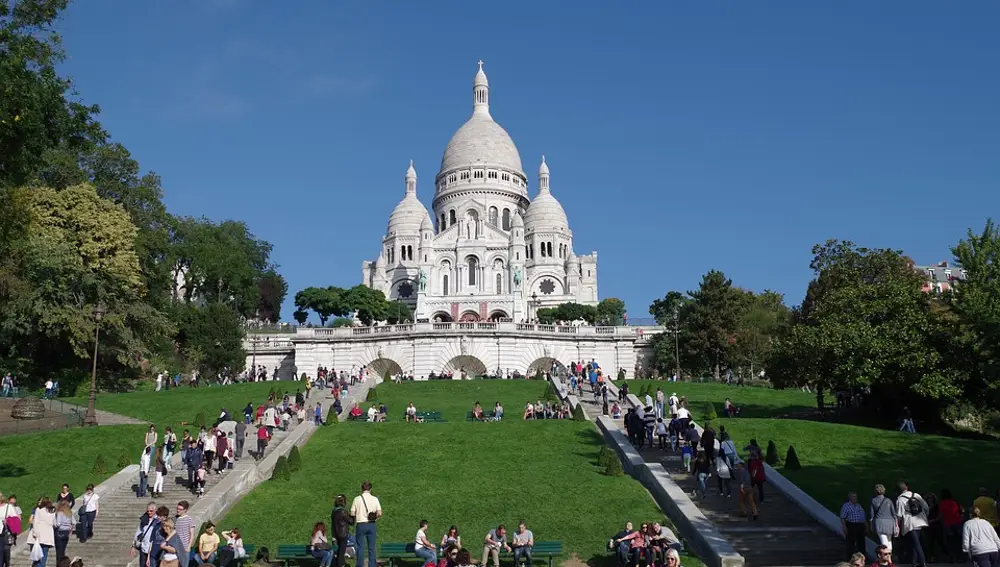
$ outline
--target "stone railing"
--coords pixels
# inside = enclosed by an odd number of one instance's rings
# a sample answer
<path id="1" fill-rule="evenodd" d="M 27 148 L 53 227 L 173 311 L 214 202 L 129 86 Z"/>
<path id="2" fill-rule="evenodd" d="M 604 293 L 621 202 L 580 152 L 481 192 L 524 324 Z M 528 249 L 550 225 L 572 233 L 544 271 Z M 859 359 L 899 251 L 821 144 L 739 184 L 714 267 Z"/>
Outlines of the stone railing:
<path id="1" fill-rule="evenodd" d="M 295 338 L 335 338 L 346 339 L 357 338 L 362 339 L 375 337 L 409 335 L 414 333 L 423 334 L 523 334 L 534 335 L 637 339 L 636 328 L 623 326 L 617 327 L 574 326 L 551 325 L 507 322 L 433 322 L 431 323 L 412 323 L 367 327 L 311 328 L 299 328 Z"/>
<path id="2" fill-rule="evenodd" d="M 287 350 L 293 348 L 293 342 L 287 338 L 276 340 L 268 338 L 246 338 L 244 341 L 244 348 L 249 351 L 255 351 L 259 353 L 266 352 L 273 350 Z"/>

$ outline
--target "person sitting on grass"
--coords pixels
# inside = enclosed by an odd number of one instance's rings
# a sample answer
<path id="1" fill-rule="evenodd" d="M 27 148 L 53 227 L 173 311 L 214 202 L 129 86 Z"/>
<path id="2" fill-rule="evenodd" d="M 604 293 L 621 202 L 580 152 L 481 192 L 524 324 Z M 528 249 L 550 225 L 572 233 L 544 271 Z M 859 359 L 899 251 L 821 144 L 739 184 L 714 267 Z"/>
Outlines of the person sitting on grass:
<path id="1" fill-rule="evenodd" d="M 523 416 L 523 420 L 529 420 L 534 418 L 534 408 L 529 399 L 526 404 Z"/>
<path id="2" fill-rule="evenodd" d="M 454 546 L 457 550 L 462 548 L 460 535 L 457 526 L 452 525 L 441 539 L 440 547 L 443 549 Z"/>
<path id="3" fill-rule="evenodd" d="M 493 419 L 497 421 L 502 421 L 504 408 L 498 400 L 495 404 L 494 409 Z"/>
<path id="4" fill-rule="evenodd" d="M 683 547 L 677 535 L 668 527 L 655 521 L 650 527 L 649 536 L 653 542 L 666 549 L 674 549 L 681 552 Z"/>
<path id="5" fill-rule="evenodd" d="M 381 404 L 378 409 L 378 415 L 376 421 L 383 422 L 387 420 L 388 416 L 388 408 L 385 404 Z"/>
<path id="6" fill-rule="evenodd" d="M 486 421 L 482 407 L 479 401 L 476 401 L 473 408 L 472 412 L 474 420 L 481 421 Z"/>
<path id="7" fill-rule="evenodd" d="M 326 535 L 326 528 L 324 522 L 317 522 L 314 526 L 312 531 L 311 542 L 309 548 L 311 555 L 315 558 L 319 560 L 319 567 L 330 567 L 334 556 L 331 546 Z"/>
<path id="8" fill-rule="evenodd" d="M 415 537 L 415 547 L 414 551 L 415 555 L 423 560 L 424 564 L 429 563 L 434 564 L 437 559 L 437 547 L 426 537 L 426 532 L 428 525 L 428 520 L 420 520 L 419 527 Z"/>
<path id="9" fill-rule="evenodd" d="M 405 411 L 405 422 L 416 422 L 416 409 L 412 401 L 410 401 Z"/>
<path id="10" fill-rule="evenodd" d="M 519 567 L 523 558 L 528 567 L 532 566 L 532 549 L 534 544 L 533 533 L 527 529 L 524 521 L 519 521 L 518 529 L 513 536 L 512 543 L 515 567 Z"/>
<path id="11" fill-rule="evenodd" d="M 479 567 L 485 567 L 490 556 L 492 556 L 494 567 L 499 567 L 499 553 L 501 549 L 511 552 L 512 550 L 507 542 L 505 525 L 501 524 L 496 528 L 490 530 L 485 538 L 481 563 Z"/>
<path id="12" fill-rule="evenodd" d="M 534 415 L 535 419 L 545 419 L 545 406 L 543 402 L 539 399 L 536 403 L 534 407 Z"/>

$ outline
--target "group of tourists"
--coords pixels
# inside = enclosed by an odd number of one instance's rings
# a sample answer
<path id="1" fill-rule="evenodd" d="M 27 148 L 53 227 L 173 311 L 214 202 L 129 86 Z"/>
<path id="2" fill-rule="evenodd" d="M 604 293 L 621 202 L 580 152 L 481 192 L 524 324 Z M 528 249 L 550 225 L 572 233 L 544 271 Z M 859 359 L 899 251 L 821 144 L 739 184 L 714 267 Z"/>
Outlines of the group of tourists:
<path id="1" fill-rule="evenodd" d="M 1000 563 L 1000 537 L 997 532 L 1000 522 L 998 502 L 985 487 L 979 489 L 978 497 L 967 506 L 960 504 L 947 488 L 939 493 L 922 495 L 912 490 L 907 483 L 902 481 L 897 484 L 898 493 L 895 498 L 888 496 L 885 485 L 877 484 L 867 511 L 858 501 L 858 494 L 851 492 L 841 508 L 840 517 L 849 557 L 864 556 L 866 536 L 870 532 L 878 543 L 876 564 L 891 565 L 895 542 L 899 557 L 908 559 L 912 565 L 922 566 L 929 562 L 946 560 L 950 563 L 971 561 L 977 567 L 998 567 Z"/>
<path id="2" fill-rule="evenodd" d="M 99 496 L 94 491 L 94 485 L 88 485 L 85 492 L 78 501 L 68 485 L 64 484 L 54 501 L 48 496 L 39 497 L 25 523 L 16 495 L 12 494 L 6 497 L 0 491 L 0 566 L 11 566 L 11 553 L 21 536 L 25 535 L 33 567 L 45 567 L 51 550 L 55 549 L 57 567 L 82 567 L 83 563 L 77 558 L 71 559 L 66 553 L 71 536 L 76 533 L 81 544 L 93 537 L 93 526 L 99 512 Z"/>
<path id="3" fill-rule="evenodd" d="M 568 404 L 553 403 L 548 401 L 544 402 L 538 399 L 534 405 L 528 400 L 525 404 L 523 419 L 527 420 L 534 419 L 571 419 L 572 413 Z"/>
<path id="4" fill-rule="evenodd" d="M 147 505 L 146 512 L 139 518 L 138 525 L 132 539 L 131 555 L 138 558 L 138 567 L 187 567 L 192 563 L 198 565 L 215 564 L 225 567 L 247 556 L 240 531 L 236 528 L 219 532 L 213 522 L 206 522 L 202 527 L 202 532 L 198 534 L 194 519 L 189 513 L 190 504 L 186 501 L 179 501 L 176 506 L 176 514 L 172 517 L 169 507 L 151 502 Z"/>
<path id="5" fill-rule="evenodd" d="M 668 527 L 658 522 L 642 522 L 638 530 L 634 529 L 633 522 L 628 522 L 623 529 L 616 534 L 609 540 L 608 547 L 609 551 L 614 551 L 619 567 L 680 567 L 680 559 L 679 552 L 683 550 L 682 543 L 675 533 Z"/>

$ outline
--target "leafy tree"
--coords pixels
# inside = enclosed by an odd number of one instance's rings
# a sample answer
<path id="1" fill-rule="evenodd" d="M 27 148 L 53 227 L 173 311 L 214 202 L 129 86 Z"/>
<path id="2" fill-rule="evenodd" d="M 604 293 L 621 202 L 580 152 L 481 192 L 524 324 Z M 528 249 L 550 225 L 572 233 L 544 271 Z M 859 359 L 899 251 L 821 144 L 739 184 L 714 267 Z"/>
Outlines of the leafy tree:
<path id="1" fill-rule="evenodd" d="M 243 347 L 244 333 L 241 324 L 241 316 L 229 305 L 218 303 L 211 303 L 201 307 L 191 304 L 180 304 L 174 307 L 174 315 L 179 327 L 176 339 L 178 345 L 183 349 L 195 348 L 201 355 L 198 366 L 205 374 L 214 375 L 226 368 L 236 371 L 242 370 L 246 360 L 246 353 Z"/>
<path id="2" fill-rule="evenodd" d="M 368 392 L 366 396 L 366 401 L 376 401 L 378 400 L 378 396 L 377 392 L 376 387 L 373 386 Z"/>
<path id="3" fill-rule="evenodd" d="M 328 409 L 328 411 L 324 425 L 334 425 L 339 423 L 339 417 L 336 411 L 335 406 L 331 405 Z"/>
<path id="4" fill-rule="evenodd" d="M 775 339 L 786 333 L 791 322 L 791 311 L 784 305 L 782 295 L 772 291 L 766 291 L 758 295 L 746 291 L 744 308 L 741 314 L 735 339 L 733 360 L 748 365 L 751 378 L 768 362 Z"/>
<path id="5" fill-rule="evenodd" d="M 274 323 L 279 322 L 281 317 L 281 306 L 288 292 L 288 286 L 285 278 L 272 269 L 262 275 L 258 283 L 258 293 L 257 318 Z"/>
<path id="6" fill-rule="evenodd" d="M 326 288 L 312 287 L 305 288 L 295 295 L 295 303 L 298 309 L 303 312 L 308 309 L 314 311 L 320 318 L 321 325 L 325 326 L 330 316 L 343 317 L 352 311 L 351 297 L 348 292 L 340 288 L 331 286 Z"/>
<path id="7" fill-rule="evenodd" d="M 395 324 L 409 322 L 413 322 L 413 311 L 408 303 L 396 300 L 388 303 L 386 321 L 390 324 Z"/>
<path id="8" fill-rule="evenodd" d="M 195 418 L 193 425 L 199 428 L 206 426 L 206 420 L 204 412 L 198 412 Z"/>
<path id="9" fill-rule="evenodd" d="M 553 308 L 541 308 L 536 311 L 536 317 L 541 324 L 553 324 L 559 321 L 571 322 L 572 321 L 583 320 L 590 324 L 594 324 L 597 318 L 597 308 L 593 306 L 584 305 L 572 302 L 568 302 L 559 305 Z"/>
<path id="10" fill-rule="evenodd" d="M 331 322 L 330 327 L 335 328 L 348 327 L 353 325 L 353 320 L 349 318 L 345 317 L 337 317 Z"/>
<path id="11" fill-rule="evenodd" d="M 548 324 L 546 325 L 554 324 L 557 319 L 557 312 L 556 308 L 540 308 L 536 310 L 536 318 L 540 324 Z"/>
<path id="12" fill-rule="evenodd" d="M 733 287 L 732 282 L 722 272 L 713 270 L 704 275 L 698 290 L 690 292 L 691 305 L 685 316 L 690 335 L 685 342 L 688 349 L 703 354 L 717 381 L 720 377 L 721 367 L 727 363 L 730 350 L 735 341 L 735 336 L 739 323 L 744 300 L 743 292 Z"/>
<path id="13" fill-rule="evenodd" d="M 967 236 L 952 249 L 956 262 L 965 272 L 965 278 L 954 286 L 953 301 L 951 305 L 958 323 L 948 335 L 951 340 L 953 363 L 958 372 L 967 372 L 970 378 L 965 393 L 967 399 L 981 401 L 987 399 L 991 408 L 1000 405 L 1000 230 L 990 218 L 981 233 L 976 234 L 969 230 Z"/>
<path id="14" fill-rule="evenodd" d="M 293 318 L 301 325 L 305 324 L 308 318 L 308 312 L 300 308 L 298 308 L 293 314 Z"/>
<path id="15" fill-rule="evenodd" d="M 348 304 L 355 315 L 363 324 L 370 325 L 376 321 L 383 321 L 387 319 L 389 307 L 389 303 L 386 299 L 382 291 L 373 289 L 360 284 L 347 290 Z"/>
<path id="16" fill-rule="evenodd" d="M 690 300 L 684 293 L 676 291 L 670 291 L 661 299 L 654 300 L 649 308 L 649 312 L 654 318 L 658 325 L 672 328 L 674 324 L 674 319 L 675 313 L 679 314 Z"/>
<path id="17" fill-rule="evenodd" d="M 596 321 L 597 325 L 614 326 L 623 325 L 626 312 L 625 302 L 617 298 L 606 298 L 598 303 L 596 307 Z"/>
<path id="18" fill-rule="evenodd" d="M 617 456 L 612 449 L 605 445 L 602 445 L 598 453 L 597 462 L 598 466 L 602 468 L 607 468 L 607 467 L 611 461 L 618 460 Z"/>

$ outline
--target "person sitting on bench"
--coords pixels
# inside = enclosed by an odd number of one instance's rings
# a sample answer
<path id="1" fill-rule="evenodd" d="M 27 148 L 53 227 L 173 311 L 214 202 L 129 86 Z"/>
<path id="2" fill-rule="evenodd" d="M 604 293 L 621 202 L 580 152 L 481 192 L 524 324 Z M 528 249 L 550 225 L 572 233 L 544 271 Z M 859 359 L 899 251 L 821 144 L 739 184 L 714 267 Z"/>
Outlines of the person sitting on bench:
<path id="1" fill-rule="evenodd" d="M 355 403 L 351 409 L 349 413 L 349 419 L 355 420 L 362 419 L 363 413 L 359 406 Z"/>
<path id="2" fill-rule="evenodd" d="M 486 567 L 489 557 L 492 556 L 494 567 L 499 567 L 499 553 L 501 549 L 511 552 L 511 548 L 507 543 L 505 526 L 501 523 L 498 527 L 489 531 L 484 541 L 482 560 L 479 567 Z"/>
<path id="3" fill-rule="evenodd" d="M 412 401 L 408 405 L 405 411 L 405 422 L 416 422 L 416 409 Z"/>
<path id="4" fill-rule="evenodd" d="M 532 563 L 533 533 L 529 530 L 527 530 L 524 521 L 520 521 L 518 527 L 518 529 L 513 536 L 512 544 L 514 557 L 514 563 L 515 567 L 519 567 L 523 558 L 527 566 L 530 567 Z"/>
<path id="5" fill-rule="evenodd" d="M 420 558 L 426 563 L 436 563 L 437 559 L 437 547 L 426 537 L 426 532 L 428 525 L 427 519 L 419 521 L 419 528 L 415 537 L 415 548 L 414 552 L 416 556 Z"/>

